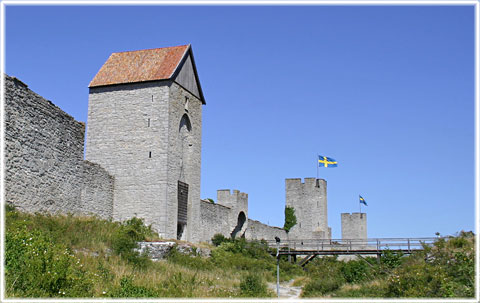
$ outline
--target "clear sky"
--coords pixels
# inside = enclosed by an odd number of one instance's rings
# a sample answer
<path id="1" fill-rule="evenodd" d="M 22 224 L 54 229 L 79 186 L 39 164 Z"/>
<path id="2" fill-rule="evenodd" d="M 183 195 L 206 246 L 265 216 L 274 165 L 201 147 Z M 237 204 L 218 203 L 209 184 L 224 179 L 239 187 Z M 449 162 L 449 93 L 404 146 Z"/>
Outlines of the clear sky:
<path id="1" fill-rule="evenodd" d="M 273 225 L 284 226 L 285 178 L 316 177 L 316 154 L 332 157 L 340 163 L 337 168 L 319 168 L 319 176 L 327 180 L 329 225 L 335 238 L 341 238 L 340 212 L 359 212 L 358 194 L 367 200 L 368 237 L 415 237 L 453 234 L 461 230 L 474 230 L 474 6 L 311 6 L 6 6 L 5 52 L 6 73 L 19 78 L 33 90 L 54 103 L 80 121 L 87 121 L 88 84 L 112 52 L 181 45 L 191 43 L 206 102 L 203 113 L 201 197 L 216 199 L 216 189 L 236 189 L 249 194 L 249 217 Z"/>

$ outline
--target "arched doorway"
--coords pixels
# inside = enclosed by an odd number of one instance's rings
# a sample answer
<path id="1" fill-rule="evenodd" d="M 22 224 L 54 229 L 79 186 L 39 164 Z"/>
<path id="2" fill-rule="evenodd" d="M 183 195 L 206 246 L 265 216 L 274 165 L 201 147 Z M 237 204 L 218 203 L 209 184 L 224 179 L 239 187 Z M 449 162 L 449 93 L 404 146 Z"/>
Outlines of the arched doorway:
<path id="1" fill-rule="evenodd" d="M 179 153 L 178 162 L 179 160 L 179 171 L 177 193 L 178 196 L 177 201 L 178 206 L 177 217 L 177 240 L 185 240 L 186 234 L 185 232 L 187 227 L 188 215 L 189 187 L 188 180 L 188 166 L 187 168 L 189 153 L 191 129 L 192 129 L 190 120 L 187 114 L 184 114 L 180 120 L 177 144 L 177 149 Z"/>
<path id="2" fill-rule="evenodd" d="M 234 239 L 238 232 L 241 231 L 244 224 L 246 220 L 246 216 L 244 212 L 242 212 L 244 211 L 240 212 L 238 216 L 237 223 L 236 227 L 234 229 L 231 234 L 231 238 Z"/>

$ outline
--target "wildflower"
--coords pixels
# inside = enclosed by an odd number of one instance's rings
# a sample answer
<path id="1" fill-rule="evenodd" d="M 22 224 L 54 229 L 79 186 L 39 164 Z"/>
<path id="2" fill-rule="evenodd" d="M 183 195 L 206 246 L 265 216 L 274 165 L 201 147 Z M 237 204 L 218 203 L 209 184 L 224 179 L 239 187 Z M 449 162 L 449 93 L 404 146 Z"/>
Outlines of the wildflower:
<path id="1" fill-rule="evenodd" d="M 101 292 L 104 294 L 106 294 L 106 291 Z"/>

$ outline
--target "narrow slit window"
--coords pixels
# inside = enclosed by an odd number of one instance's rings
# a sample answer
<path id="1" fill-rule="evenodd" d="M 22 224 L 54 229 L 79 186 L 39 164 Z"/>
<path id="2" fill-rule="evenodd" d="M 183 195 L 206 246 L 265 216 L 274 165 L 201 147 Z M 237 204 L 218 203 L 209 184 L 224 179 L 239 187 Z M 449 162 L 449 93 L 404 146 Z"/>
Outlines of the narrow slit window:
<path id="1" fill-rule="evenodd" d="M 152 154 L 151 150 L 149 153 L 149 158 L 151 158 Z"/>
<path id="2" fill-rule="evenodd" d="M 150 127 L 150 118 L 148 118 L 148 127 Z"/>

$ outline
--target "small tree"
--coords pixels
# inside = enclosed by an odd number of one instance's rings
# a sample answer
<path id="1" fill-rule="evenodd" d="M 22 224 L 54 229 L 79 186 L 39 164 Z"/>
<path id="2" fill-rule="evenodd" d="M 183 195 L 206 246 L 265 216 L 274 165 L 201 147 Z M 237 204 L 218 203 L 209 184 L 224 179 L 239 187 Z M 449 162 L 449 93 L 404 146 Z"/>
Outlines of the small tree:
<path id="1" fill-rule="evenodd" d="M 296 225 L 297 223 L 297 219 L 295 214 L 295 210 L 293 207 L 287 206 L 285 208 L 285 217 L 284 230 L 288 233 L 292 227 Z"/>

